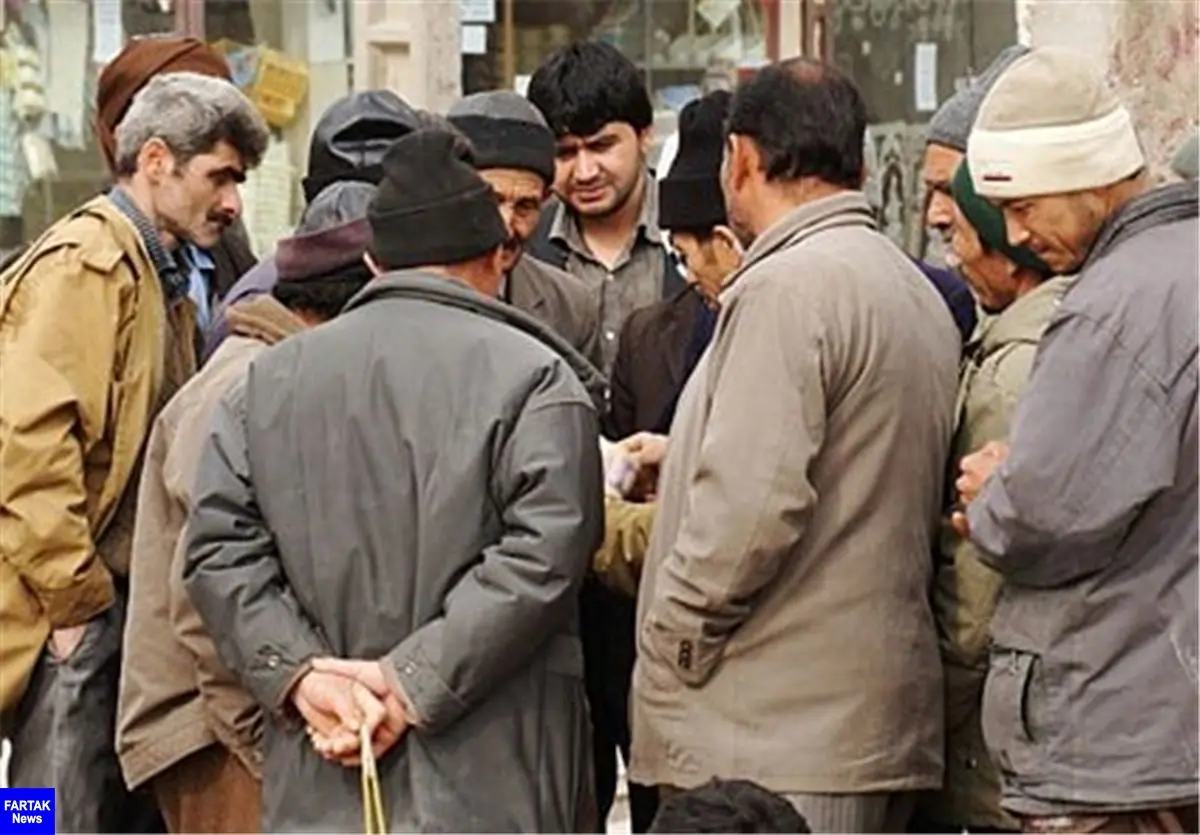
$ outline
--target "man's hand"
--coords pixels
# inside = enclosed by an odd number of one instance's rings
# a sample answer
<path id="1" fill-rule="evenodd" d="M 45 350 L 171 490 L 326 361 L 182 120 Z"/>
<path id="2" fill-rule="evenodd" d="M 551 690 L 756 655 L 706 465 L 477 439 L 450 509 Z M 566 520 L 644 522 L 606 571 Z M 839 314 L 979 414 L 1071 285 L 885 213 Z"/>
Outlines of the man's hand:
<path id="1" fill-rule="evenodd" d="M 407 712 L 397 693 L 390 687 L 384 675 L 382 664 L 388 662 L 329 658 L 317 658 L 313 660 L 313 671 L 340 677 L 345 681 L 352 682 L 359 690 L 357 697 L 360 701 L 369 700 L 380 707 L 379 721 L 372 725 L 373 752 L 376 758 L 381 757 L 399 742 L 410 726 Z M 335 758 L 350 765 L 347 759 L 337 754 L 342 748 L 334 746 Z M 314 737 L 314 743 L 320 753 L 322 747 Z M 357 738 L 354 746 L 357 752 Z"/>
<path id="2" fill-rule="evenodd" d="M 960 463 L 960 475 L 955 485 L 958 492 L 960 505 L 964 508 L 977 498 L 985 483 L 1008 455 L 1008 446 L 1000 442 L 990 442 L 978 451 L 964 457 Z M 969 537 L 969 525 L 965 511 L 961 510 L 953 513 L 951 519 L 952 524 L 957 533 L 964 538 Z"/>
<path id="3" fill-rule="evenodd" d="M 323 742 L 317 751 L 324 756 L 349 765 L 357 763 L 359 751 L 359 731 L 364 725 L 373 731 L 384 721 L 385 709 L 367 690 L 346 677 L 314 669 L 301 678 L 292 693 L 292 701 L 310 729 L 310 736 Z"/>
<path id="4" fill-rule="evenodd" d="M 625 493 L 625 497 L 637 501 L 652 501 L 657 493 L 657 486 L 661 465 L 665 457 L 668 443 L 667 436 L 642 431 L 621 441 L 617 445 L 621 454 L 633 463 L 635 471 L 631 486 Z"/>
<path id="5" fill-rule="evenodd" d="M 57 660 L 61 662 L 67 660 L 79 646 L 86 632 L 87 623 L 76 626 L 60 628 L 55 630 L 51 633 L 49 645 L 51 651 Z"/>

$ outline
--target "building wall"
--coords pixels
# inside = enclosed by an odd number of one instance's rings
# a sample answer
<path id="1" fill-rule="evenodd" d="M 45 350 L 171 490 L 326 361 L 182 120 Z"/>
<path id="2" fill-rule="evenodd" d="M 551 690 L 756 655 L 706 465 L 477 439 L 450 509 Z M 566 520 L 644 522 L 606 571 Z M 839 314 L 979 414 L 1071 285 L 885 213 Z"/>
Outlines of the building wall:
<path id="1" fill-rule="evenodd" d="M 1035 46 L 1058 45 L 1086 52 L 1107 65 L 1116 88 L 1132 112 L 1154 174 L 1165 175 L 1171 156 L 1190 132 L 1196 129 L 1200 98 L 1197 81 L 1197 43 L 1200 36 L 1200 17 L 1196 0 L 1120 0 L 1105 2 L 1090 0 L 1022 0 L 1019 15 L 1027 42 Z"/>

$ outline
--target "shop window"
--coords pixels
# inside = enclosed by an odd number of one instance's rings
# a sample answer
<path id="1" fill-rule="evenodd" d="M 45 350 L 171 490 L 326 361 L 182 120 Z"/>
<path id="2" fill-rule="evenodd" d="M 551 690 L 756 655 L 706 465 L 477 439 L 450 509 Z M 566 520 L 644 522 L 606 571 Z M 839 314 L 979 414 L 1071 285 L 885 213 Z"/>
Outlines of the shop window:
<path id="1" fill-rule="evenodd" d="M 294 223 L 301 207 L 297 192 L 314 115 L 350 89 L 350 0 L 1 0 L 0 5 L 0 254 L 32 240 L 55 220 L 107 186 L 109 181 L 92 128 L 97 79 L 103 64 L 131 38 L 184 32 L 231 51 L 242 45 L 269 49 L 308 77 L 296 107 L 284 117 L 275 118 L 274 144 L 264 165 L 243 188 L 247 225 L 261 253 Z M 23 133 L 34 132 L 45 139 L 50 158 L 26 159 Z"/>
<path id="2" fill-rule="evenodd" d="M 472 21 L 470 11 L 464 15 L 463 89 L 466 93 L 505 88 L 521 90 L 541 62 L 556 49 L 579 39 L 600 39 L 614 44 L 643 70 L 656 112 L 656 128 L 660 139 L 673 131 L 677 113 L 686 103 L 709 89 L 732 86 L 739 70 L 766 64 L 775 38 L 772 0 L 573 0 L 569 3 L 543 0 L 495 0 L 495 7 L 487 1 L 463 3 L 464 9 L 479 10 L 479 17 Z"/>

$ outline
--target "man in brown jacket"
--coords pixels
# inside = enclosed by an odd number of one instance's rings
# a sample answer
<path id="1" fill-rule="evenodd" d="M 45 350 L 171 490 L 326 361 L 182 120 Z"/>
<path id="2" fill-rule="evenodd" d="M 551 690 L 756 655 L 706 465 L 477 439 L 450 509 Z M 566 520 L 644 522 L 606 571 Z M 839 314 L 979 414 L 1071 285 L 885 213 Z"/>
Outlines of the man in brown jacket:
<path id="1" fill-rule="evenodd" d="M 130 484 L 154 413 L 194 369 L 193 316 L 186 283 L 171 252 L 181 241 L 210 246 L 241 210 L 237 184 L 259 160 L 267 142 L 267 127 L 248 100 L 229 83 L 189 72 L 156 77 L 136 96 L 116 134 L 117 186 L 60 220 L 0 276 L 0 473 L 0 702 L 4 734 L 11 740 L 10 785 L 56 788 L 56 831 L 139 831 L 148 825 L 146 807 L 123 793 L 113 745 L 113 726 L 133 505 Z"/>
<path id="2" fill-rule="evenodd" d="M 715 336 L 681 395 L 660 485 L 659 511 L 638 593 L 638 661 L 633 678 L 633 781 L 688 790 L 712 778 L 748 779 L 787 797 L 819 832 L 903 832 L 915 790 L 938 787 L 942 773 L 941 670 L 928 593 L 956 387 L 959 338 L 953 319 L 929 279 L 875 228 L 872 211 L 860 189 L 866 110 L 854 85 L 834 68 L 799 59 L 765 68 L 734 94 L 722 180 L 731 225 L 749 247 L 742 268 L 725 284 Z"/>
<path id="3" fill-rule="evenodd" d="M 214 407 L 262 350 L 303 329 L 333 318 L 371 276 L 363 258 L 370 236 L 365 209 L 376 188 L 365 183 L 347 184 L 358 218 L 325 228 L 300 225 L 297 236 L 280 241 L 274 256 L 280 278 L 271 293 L 245 299 L 228 309 L 230 333 L 200 372 L 177 393 L 158 416 L 150 435 L 140 486 L 130 574 L 130 600 L 118 710 L 117 748 L 127 785 L 133 790 L 149 783 L 171 832 L 255 832 L 260 828 L 260 779 L 262 716 L 256 702 L 227 671 L 184 590 L 182 533 L 192 501 L 191 486 Z M 308 217 L 344 216 L 345 188 L 325 190 L 311 205 Z"/>

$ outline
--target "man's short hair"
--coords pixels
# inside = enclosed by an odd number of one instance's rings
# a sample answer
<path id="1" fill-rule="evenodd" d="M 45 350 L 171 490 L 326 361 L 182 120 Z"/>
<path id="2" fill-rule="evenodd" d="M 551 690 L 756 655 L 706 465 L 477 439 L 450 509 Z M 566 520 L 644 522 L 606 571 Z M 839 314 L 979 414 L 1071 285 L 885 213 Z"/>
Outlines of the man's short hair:
<path id="1" fill-rule="evenodd" d="M 714 780 L 698 788 L 666 795 L 662 799 L 656 816 L 648 831 L 653 833 L 811 833 L 807 820 L 783 797 L 747 780 Z"/>
<path id="2" fill-rule="evenodd" d="M 115 166 L 117 176 L 130 176 L 136 171 L 138 155 L 145 143 L 154 138 L 162 139 L 181 166 L 197 155 L 209 152 L 221 141 L 227 142 L 240 156 L 247 170 L 257 167 L 266 151 L 269 139 L 268 127 L 256 108 L 236 87 L 224 80 L 191 72 L 179 72 L 155 76 L 136 94 L 125 115 L 115 130 L 116 145 Z"/>
<path id="3" fill-rule="evenodd" d="M 542 113 L 557 139 L 567 135 L 588 136 L 595 134 L 607 124 L 615 122 L 628 124 L 638 132 L 653 125 L 653 108 L 641 73 L 629 59 L 609 43 L 589 41 L 568 45 L 555 52 L 540 65 L 530 80 L 527 97 Z"/>
<path id="4" fill-rule="evenodd" d="M 766 178 L 770 181 L 790 181 L 806 177 L 814 177 L 831 184 L 855 190 L 861 186 L 867 112 L 861 94 L 849 78 L 834 68 L 803 57 L 766 67 L 737 89 L 734 95 L 727 133 L 751 138 L 761 151 Z"/>

